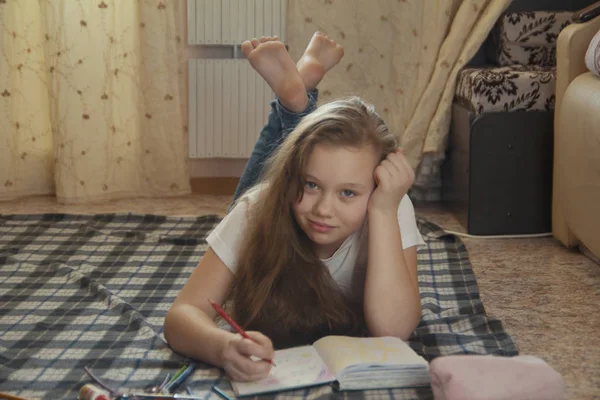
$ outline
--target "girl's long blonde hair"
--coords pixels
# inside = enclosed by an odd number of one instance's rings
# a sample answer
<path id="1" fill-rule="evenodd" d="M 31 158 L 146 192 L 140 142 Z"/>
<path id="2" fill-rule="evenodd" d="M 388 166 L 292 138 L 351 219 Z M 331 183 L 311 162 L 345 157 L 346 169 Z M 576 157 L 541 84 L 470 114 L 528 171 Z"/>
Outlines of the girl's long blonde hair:
<path id="1" fill-rule="evenodd" d="M 240 250 L 238 266 L 234 279 L 231 294 L 234 316 L 244 328 L 260 331 L 271 338 L 276 348 L 312 343 L 320 337 L 331 334 L 350 335 L 366 334 L 361 304 L 351 304 L 331 276 L 328 270 L 312 250 L 312 242 L 298 225 L 293 214 L 292 205 L 301 198 L 305 184 L 304 173 L 307 161 L 314 147 L 319 144 L 364 149 L 375 149 L 381 161 L 398 147 L 396 136 L 390 132 L 383 121 L 375 112 L 373 107 L 355 96 L 323 105 L 303 119 L 284 141 L 265 166 L 261 181 L 266 184 L 257 201 L 250 208 L 247 227 Z"/>

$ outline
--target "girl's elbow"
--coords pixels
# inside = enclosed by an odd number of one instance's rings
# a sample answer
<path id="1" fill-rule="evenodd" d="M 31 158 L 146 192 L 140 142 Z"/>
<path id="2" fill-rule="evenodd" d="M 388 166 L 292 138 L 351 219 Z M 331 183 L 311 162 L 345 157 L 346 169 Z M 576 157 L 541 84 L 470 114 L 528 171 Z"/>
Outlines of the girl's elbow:
<path id="1" fill-rule="evenodd" d="M 422 311 L 421 307 L 418 307 L 416 310 L 415 320 L 414 325 L 415 330 L 416 328 L 420 322 L 422 318 Z"/>
<path id="2" fill-rule="evenodd" d="M 418 322 L 414 324 L 407 324 L 402 327 L 398 329 L 395 335 L 392 335 L 404 340 L 402 341 L 407 341 L 412 335 L 415 331 L 416 328 L 418 324 Z"/>
<path id="3" fill-rule="evenodd" d="M 409 338 L 413 331 L 409 331 L 406 329 L 402 329 L 402 327 L 397 328 L 391 327 L 376 327 L 370 330 L 371 336 L 376 337 L 396 337 L 401 339 L 405 341 Z"/>
<path id="4" fill-rule="evenodd" d="M 420 307 L 419 307 L 415 309 L 415 313 L 410 323 L 405 326 L 406 329 L 402 333 L 403 337 L 401 338 L 404 340 L 408 340 L 408 339 L 415 331 L 419 324 L 421 320 L 422 315 L 422 311 Z"/>
<path id="5" fill-rule="evenodd" d="M 175 327 L 177 323 L 176 318 L 177 320 L 176 314 L 175 305 L 172 305 L 167 312 L 165 319 L 163 323 L 163 332 L 165 339 L 169 345 L 173 346 L 172 339 L 174 335 Z"/>
<path id="6" fill-rule="evenodd" d="M 414 324 L 406 324 L 398 329 L 395 336 L 403 340 L 403 341 L 407 341 L 412 335 L 415 331 L 416 328 L 418 324 L 418 322 Z"/>
<path id="7" fill-rule="evenodd" d="M 404 321 L 397 324 L 381 324 L 371 323 L 369 329 L 371 336 L 380 337 L 390 336 L 397 337 L 405 341 L 409 339 L 417 327 L 421 319 L 421 311 L 419 307 L 417 312 L 410 318 L 405 319 Z"/>
<path id="8" fill-rule="evenodd" d="M 408 331 L 408 328 L 403 324 L 405 326 L 396 326 L 389 324 L 372 324 L 369 328 L 370 335 L 374 337 L 397 337 L 405 341 L 410 335 L 412 331 Z"/>

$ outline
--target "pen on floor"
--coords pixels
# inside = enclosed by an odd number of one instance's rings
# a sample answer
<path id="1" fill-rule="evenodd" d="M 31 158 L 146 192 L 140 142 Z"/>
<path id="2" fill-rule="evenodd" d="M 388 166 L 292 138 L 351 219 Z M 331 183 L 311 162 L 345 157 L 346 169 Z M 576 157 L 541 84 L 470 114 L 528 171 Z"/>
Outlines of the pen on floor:
<path id="1" fill-rule="evenodd" d="M 228 323 L 243 337 L 257 343 L 254 339 L 253 339 L 233 320 L 219 305 L 212 301 L 213 300 L 207 299 L 215 311 Z M 271 365 L 276 366 L 273 360 L 263 360 L 270 363 Z"/>
<path id="2" fill-rule="evenodd" d="M 217 395 L 225 400 L 234 400 L 231 398 L 220 389 L 218 387 L 214 386 L 213 386 L 211 390 L 215 392 Z"/>
<path id="3" fill-rule="evenodd" d="M 181 394 L 157 394 L 139 393 L 130 393 L 124 394 L 116 398 L 115 400 L 174 400 L 178 399 L 185 400 L 201 400 L 201 398 L 196 396 L 192 396 Z"/>
<path id="4" fill-rule="evenodd" d="M 158 387 L 158 391 L 159 393 L 163 391 L 163 390 L 169 382 L 170 380 L 170 373 L 167 373 L 167 374 L 164 379 L 160 386 Z"/>
<path id="5" fill-rule="evenodd" d="M 9 394 L 8 393 L 0 392 L 0 399 L 13 400 L 27 400 L 27 399 Z"/>
<path id="6" fill-rule="evenodd" d="M 182 365 L 178 371 L 171 377 L 169 373 L 167 376 L 160 386 L 158 388 L 157 393 L 163 393 L 168 390 L 169 385 L 173 384 L 182 373 L 186 370 L 187 366 L 188 365 Z"/>
<path id="7" fill-rule="evenodd" d="M 170 393 L 173 393 L 181 383 L 183 383 L 195 369 L 195 364 L 189 364 L 186 369 L 182 372 L 173 380 L 166 385 L 165 390 Z"/>
<path id="8" fill-rule="evenodd" d="M 180 368 L 170 379 L 167 383 L 161 386 L 165 389 L 168 385 L 172 383 L 186 370 L 187 366 L 187 365 L 183 364 Z"/>

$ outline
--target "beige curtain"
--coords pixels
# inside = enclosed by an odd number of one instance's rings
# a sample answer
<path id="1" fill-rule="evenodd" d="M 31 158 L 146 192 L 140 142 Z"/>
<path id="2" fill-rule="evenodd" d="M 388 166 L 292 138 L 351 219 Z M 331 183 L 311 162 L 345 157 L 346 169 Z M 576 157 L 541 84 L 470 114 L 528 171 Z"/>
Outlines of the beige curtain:
<path id="1" fill-rule="evenodd" d="M 182 195 L 190 192 L 186 145 L 187 141 L 184 104 L 185 98 L 182 51 L 185 39 L 180 21 L 181 5 L 179 1 L 131 0 L 0 0 L 0 200 L 14 199 L 23 196 L 55 193 L 58 201 L 64 203 L 81 203 L 130 197 Z"/>
<path id="2" fill-rule="evenodd" d="M 510 4 L 511 0 L 325 0 L 288 0 L 288 38 L 291 55 L 296 59 L 301 55 L 313 32 L 317 30 L 323 31 L 345 47 L 345 55 L 341 64 L 331 71 L 320 85 L 321 101 L 325 102 L 344 95 L 358 95 L 373 103 L 380 114 L 401 139 L 403 148 L 413 168 L 417 168 L 425 154 L 444 152 L 449 127 L 451 106 L 457 74 L 476 52 L 502 12 Z"/>

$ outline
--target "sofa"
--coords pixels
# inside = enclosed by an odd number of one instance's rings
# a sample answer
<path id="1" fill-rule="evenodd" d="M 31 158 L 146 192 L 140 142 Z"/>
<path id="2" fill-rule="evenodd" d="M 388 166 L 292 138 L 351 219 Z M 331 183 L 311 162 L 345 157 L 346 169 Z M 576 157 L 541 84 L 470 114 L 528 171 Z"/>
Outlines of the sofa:
<path id="1" fill-rule="evenodd" d="M 598 38 L 600 27 L 600 15 L 584 23 L 574 23 L 562 30 L 557 40 L 557 69 L 554 132 L 553 184 L 552 207 L 552 235 L 568 247 L 584 246 L 596 259 L 600 258 L 600 77 L 591 72 L 585 61 L 587 52 L 594 37 Z M 600 63 L 600 53 L 597 53 L 596 63 Z M 600 2 L 595 4 L 600 8 Z"/>

